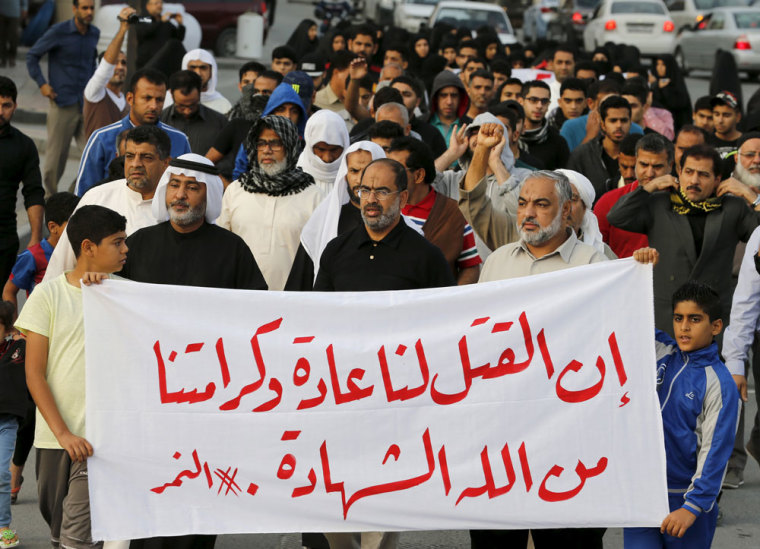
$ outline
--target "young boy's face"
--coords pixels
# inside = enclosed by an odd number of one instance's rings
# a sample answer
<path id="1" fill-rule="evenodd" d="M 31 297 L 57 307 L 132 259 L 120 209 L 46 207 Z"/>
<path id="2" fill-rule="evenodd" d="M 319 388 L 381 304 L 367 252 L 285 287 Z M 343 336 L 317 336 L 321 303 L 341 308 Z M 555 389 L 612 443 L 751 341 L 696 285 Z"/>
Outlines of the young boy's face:
<path id="1" fill-rule="evenodd" d="M 693 301 L 683 301 L 676 304 L 673 314 L 673 325 L 675 338 L 680 350 L 686 352 L 702 349 L 710 345 L 714 337 L 720 333 L 723 325 L 722 320 L 718 319 L 711 322 L 706 312 Z"/>
<path id="2" fill-rule="evenodd" d="M 126 260 L 128 249 L 125 242 L 127 237 L 126 232 L 122 231 L 103 238 L 99 244 L 92 246 L 92 270 L 97 272 L 112 273 L 120 271 L 123 267 Z"/>

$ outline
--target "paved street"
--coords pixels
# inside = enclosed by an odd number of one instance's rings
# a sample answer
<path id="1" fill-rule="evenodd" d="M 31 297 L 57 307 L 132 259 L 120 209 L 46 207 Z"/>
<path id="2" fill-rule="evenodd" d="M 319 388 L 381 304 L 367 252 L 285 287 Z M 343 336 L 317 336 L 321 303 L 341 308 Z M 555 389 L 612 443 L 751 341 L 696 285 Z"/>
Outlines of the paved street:
<path id="1" fill-rule="evenodd" d="M 739 489 L 725 492 L 721 504 L 724 515 L 723 521 L 716 534 L 714 547 L 722 549 L 757 549 L 760 544 L 760 465 L 750 458 L 745 473 L 745 485 Z M 18 505 L 13 506 L 13 526 L 18 532 L 24 548 L 41 549 L 50 547 L 47 528 L 36 506 L 36 490 L 33 471 L 34 459 L 32 454 Z M 306 4 L 289 4 L 281 0 L 278 7 L 277 19 L 264 50 L 264 63 L 268 63 L 271 51 L 275 46 L 285 43 L 291 31 L 301 19 L 313 16 L 313 6 Z M 449 549 L 469 547 L 469 539 L 465 531 L 441 531 L 437 532 L 410 532 L 401 534 L 401 548 L 432 548 Z M 238 535 L 220 537 L 216 546 L 220 549 L 245 548 L 256 549 L 271 548 L 294 549 L 300 547 L 300 535 L 273 535 Z M 46 100 L 40 96 L 35 84 L 26 75 L 21 57 L 17 69 L 0 69 L 0 74 L 12 77 L 20 88 L 19 108 L 31 113 L 44 111 Z M 239 95 L 237 88 L 237 61 L 223 59 L 219 73 L 219 90 L 234 103 Z M 708 93 L 709 73 L 697 73 L 686 80 L 693 100 Z M 33 136 L 39 145 L 44 145 L 45 128 L 31 116 L 32 121 L 16 124 L 21 130 Z M 59 187 L 64 191 L 76 176 L 78 159 L 74 150 Z M 610 529 L 605 536 L 605 547 L 612 549 L 622 548 L 622 533 L 620 529 Z M 748 436 L 756 408 L 752 389 L 745 428 Z M 19 229 L 21 234 L 28 233 L 25 213 L 19 200 Z M 757 83 L 744 84 L 745 102 L 758 87 Z M 610 493 L 610 505 L 615 504 L 615 495 Z"/>

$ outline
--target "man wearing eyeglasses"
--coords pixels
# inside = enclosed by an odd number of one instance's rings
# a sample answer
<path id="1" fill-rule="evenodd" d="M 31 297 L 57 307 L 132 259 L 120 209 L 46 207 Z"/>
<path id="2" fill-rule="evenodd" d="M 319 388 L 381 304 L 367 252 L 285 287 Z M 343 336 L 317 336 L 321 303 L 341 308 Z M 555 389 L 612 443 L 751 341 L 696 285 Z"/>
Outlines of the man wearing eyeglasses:
<path id="1" fill-rule="evenodd" d="M 397 161 L 385 158 L 372 161 L 365 169 L 357 193 L 359 197 L 363 224 L 338 236 L 328 244 L 321 256 L 319 271 L 313 289 L 317 291 L 371 291 L 413 289 L 452 286 L 456 283 L 442 251 L 401 220 L 401 211 L 408 201 L 407 172 L 405 167 Z M 353 534 L 327 534 L 328 539 Z"/>
<path id="2" fill-rule="evenodd" d="M 228 186 L 224 194 L 221 213 L 217 223 L 242 237 L 251 250 L 269 288 L 273 290 L 283 290 L 298 248 L 302 229 L 323 197 L 312 176 L 296 166 L 300 151 L 298 130 L 289 118 L 272 114 L 264 116 L 254 123 L 246 139 L 245 146 L 248 168 L 239 178 Z"/>
<path id="3" fill-rule="evenodd" d="M 732 327 L 725 333 L 723 351 L 728 366 L 730 360 L 732 373 L 742 394 L 742 399 L 746 402 L 746 379 L 744 365 L 746 360 L 752 368 L 757 381 L 760 375 L 760 339 L 755 336 L 755 319 L 753 318 L 757 287 L 756 281 L 757 272 L 754 268 L 754 257 L 750 263 L 748 259 L 743 260 L 738 284 L 734 293 L 731 319 Z M 722 196 L 729 194 L 743 198 L 752 209 L 760 208 L 760 132 L 750 132 L 741 136 L 737 142 L 738 150 L 734 156 L 735 166 L 731 176 L 719 185 L 716 194 Z M 733 452 L 729 460 L 723 488 L 737 488 L 744 483 L 743 474 L 746 465 L 748 449 L 753 457 L 760 456 L 760 417 L 756 413 L 752 433 L 746 450 L 744 444 L 744 406 L 742 406 L 740 423 Z M 734 262 L 739 257 L 753 257 L 757 252 L 758 245 L 751 240 L 745 248 L 741 242 L 738 246 Z M 751 346 L 753 351 L 751 360 L 748 351 Z M 747 261 L 752 268 L 748 270 Z"/>
<path id="4" fill-rule="evenodd" d="M 553 170 L 565 167 L 570 154 L 568 146 L 564 139 L 552 125 L 548 123 L 546 116 L 551 99 L 551 92 L 548 84 L 539 80 L 524 83 L 519 101 L 525 110 L 525 124 L 521 139 L 522 143 L 527 146 L 529 153 L 541 161 L 545 169 Z"/>
<path id="5" fill-rule="evenodd" d="M 319 269 L 314 286 L 314 291 L 380 291 L 442 287 L 455 285 L 454 277 L 442 252 L 401 218 L 401 211 L 408 199 L 406 168 L 396 160 L 381 158 L 371 162 L 363 172 L 358 190 L 363 224 L 341 234 L 329 242 L 322 253 L 319 262 Z M 325 533 L 331 549 L 396 549 L 400 535 L 396 532 L 341 532 L 337 533 Z"/>

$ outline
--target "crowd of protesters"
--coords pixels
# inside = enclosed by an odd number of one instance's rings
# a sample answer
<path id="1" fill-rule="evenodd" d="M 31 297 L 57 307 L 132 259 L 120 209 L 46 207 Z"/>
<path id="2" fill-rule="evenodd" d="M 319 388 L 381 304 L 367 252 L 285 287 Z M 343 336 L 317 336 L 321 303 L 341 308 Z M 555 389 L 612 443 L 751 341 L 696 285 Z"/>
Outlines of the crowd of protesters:
<path id="1" fill-rule="evenodd" d="M 183 52 L 181 15 L 163 13 L 161 0 L 149 0 L 138 46 L 138 70 L 126 81 L 126 57 L 122 49 L 132 7 L 120 11 L 120 27 L 107 49 L 98 56 L 93 0 L 73 0 L 73 19 L 52 26 L 27 53 L 27 69 L 49 101 L 47 150 L 42 170 L 34 143 L 11 124 L 17 96 L 16 83 L 0 76 L 0 280 L 4 283 L 0 325 L 0 547 L 14 547 L 20 540 L 10 528 L 10 506 L 22 488 L 24 463 L 35 443 L 40 507 L 56 547 L 99 547 L 90 537 L 86 459 L 94 450 L 84 438 L 84 381 L 81 283 L 95 283 L 110 272 L 138 282 L 255 290 L 318 291 L 398 290 L 470 284 L 525 276 L 627 257 L 654 263 L 654 311 L 659 359 L 669 366 L 660 382 L 662 394 L 679 383 L 698 392 L 703 403 L 693 412 L 663 406 L 671 512 L 660 528 L 626 530 L 626 547 L 669 547 L 678 539 L 689 547 L 710 547 L 715 528 L 720 490 L 740 488 L 748 454 L 760 462 L 760 426 L 757 415 L 746 447 L 743 434 L 748 369 L 760 370 L 756 333 L 760 311 L 760 98 L 752 96 L 745 111 L 734 58 L 718 52 L 712 95 L 691 99 L 679 66 L 669 54 L 645 61 L 632 44 L 607 44 L 587 53 L 568 43 L 502 44 L 492 29 L 464 30 L 442 23 L 420 34 L 372 23 L 336 27 L 320 38 L 316 21 L 302 20 L 285 44 L 273 49 L 271 63 L 241 63 L 237 97 L 223 97 L 215 56 L 202 49 Z M 304 534 L 304 546 L 315 548 L 396 548 L 398 532 Z M 532 530 L 535 547 L 602 547 L 603 528 Z M 526 547 L 528 531 L 471 531 L 472 548 Z M 125 541 L 133 547 L 214 547 L 214 535 Z M 84 144 L 75 186 L 58 189 L 72 137 Z M 20 183 L 32 233 L 28 248 L 20 253 L 14 206 Z M 700 368 L 685 381 L 678 376 L 688 354 Z M 19 290 L 31 296 L 21 311 L 17 310 Z M 42 56 L 48 56 L 48 75 L 39 68 Z"/>

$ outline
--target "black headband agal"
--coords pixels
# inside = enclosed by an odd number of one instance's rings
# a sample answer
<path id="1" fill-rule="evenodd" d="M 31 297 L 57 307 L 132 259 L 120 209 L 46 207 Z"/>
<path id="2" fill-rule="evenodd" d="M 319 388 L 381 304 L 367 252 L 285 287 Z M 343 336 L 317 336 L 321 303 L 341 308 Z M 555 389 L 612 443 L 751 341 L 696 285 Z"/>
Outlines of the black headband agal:
<path id="1" fill-rule="evenodd" d="M 219 176 L 220 172 L 215 166 L 211 166 L 207 164 L 176 158 L 170 161 L 169 166 L 174 167 L 193 170 L 216 176 Z"/>

